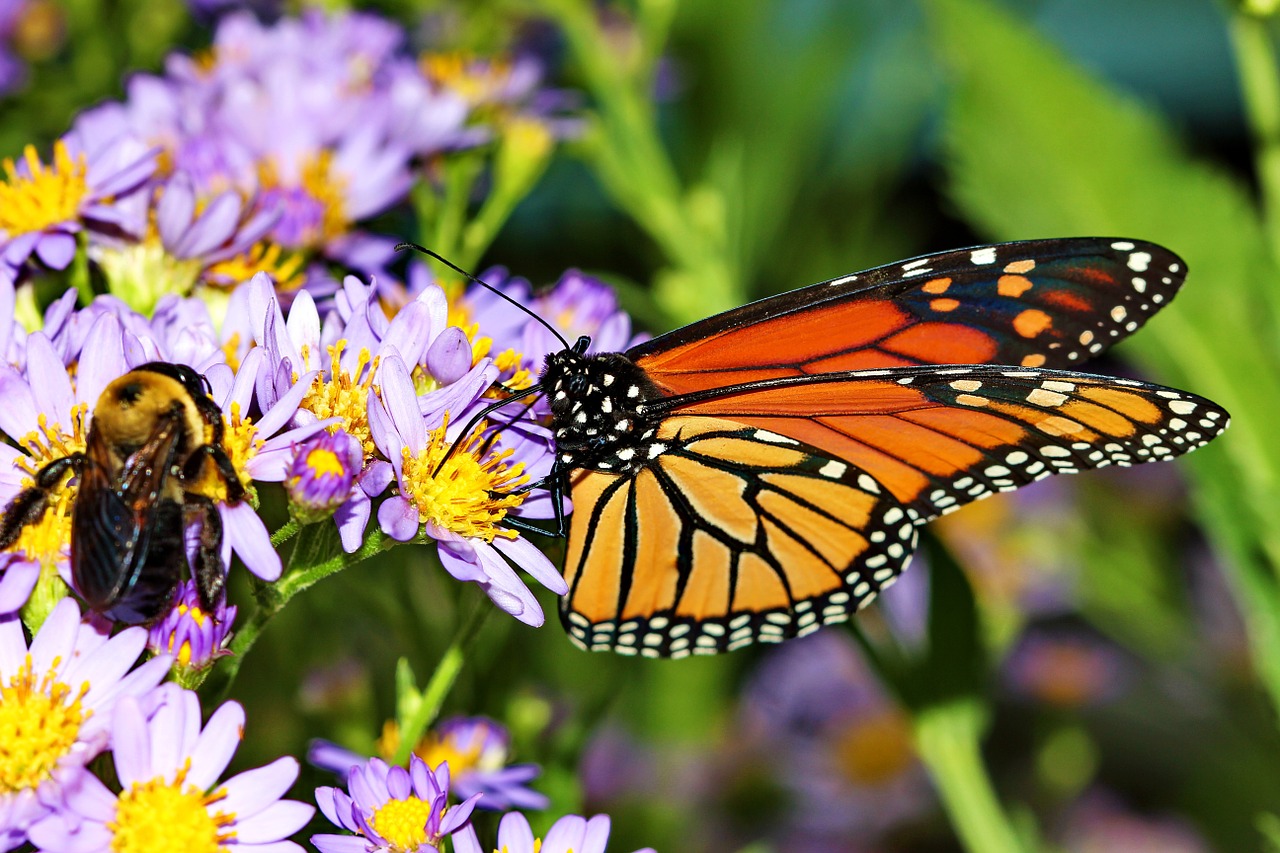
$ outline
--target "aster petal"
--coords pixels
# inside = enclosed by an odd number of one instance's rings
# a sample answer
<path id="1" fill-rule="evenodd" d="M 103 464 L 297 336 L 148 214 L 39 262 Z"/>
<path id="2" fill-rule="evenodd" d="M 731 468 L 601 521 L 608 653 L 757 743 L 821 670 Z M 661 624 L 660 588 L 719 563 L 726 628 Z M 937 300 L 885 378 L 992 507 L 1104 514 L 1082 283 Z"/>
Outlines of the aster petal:
<path id="1" fill-rule="evenodd" d="M 387 789 L 393 799 L 403 800 L 408 798 L 413 789 L 408 770 L 398 766 L 394 766 L 389 769 L 387 776 Z"/>
<path id="2" fill-rule="evenodd" d="M 392 466 L 387 462 L 376 460 L 369 464 L 357 479 L 362 491 L 369 497 L 376 497 L 386 490 L 396 475 Z"/>
<path id="3" fill-rule="evenodd" d="M 427 305 L 421 302 L 415 301 L 405 306 L 392 320 L 382 341 L 383 347 L 392 347 L 397 351 L 406 364 L 417 364 L 422 360 L 423 354 L 431 340 L 428 336 L 431 322 L 430 311 Z"/>
<path id="4" fill-rule="evenodd" d="M 583 840 L 586 832 L 587 824 L 586 820 L 576 815 L 566 815 L 555 822 L 544 838 L 542 848 L 547 853 L 567 853 L 572 850 L 576 853 L 581 853 Z"/>
<path id="5" fill-rule="evenodd" d="M 367 396 L 367 413 L 371 436 L 377 448 L 390 460 L 394 475 L 399 478 L 402 466 L 405 444 L 378 395 L 372 389 Z"/>
<path id="6" fill-rule="evenodd" d="M 254 844 L 246 847 L 246 853 L 306 853 L 303 847 L 294 842 L 285 840 L 271 842 Z"/>
<path id="7" fill-rule="evenodd" d="M 66 268 L 74 257 L 76 252 L 76 239 L 72 233 L 61 231 L 44 233 L 36 244 L 36 253 L 42 262 L 52 269 L 57 270 L 62 270 Z"/>
<path id="8" fill-rule="evenodd" d="M 191 730 L 189 718 L 194 718 L 198 727 L 201 712 L 198 700 L 190 690 L 175 694 L 170 692 L 165 703 L 158 708 L 152 717 L 148 729 L 150 747 L 152 776 L 162 776 L 169 782 L 174 782 L 186 759 L 187 751 L 194 744 L 182 742 Z M 128 702 L 132 705 L 135 701 L 129 698 Z"/>
<path id="9" fill-rule="evenodd" d="M 441 822 L 440 829 L 440 834 L 449 834 L 454 832 L 469 820 L 478 802 L 485 795 L 477 793 L 459 804 L 448 809 Z"/>
<path id="10" fill-rule="evenodd" d="M 363 543 L 365 533 L 372 511 L 372 502 L 362 490 L 356 488 L 350 498 L 335 510 L 334 519 L 344 551 L 349 554 L 357 551 Z M 6 612 L 0 606 L 0 613 Z M 1 593 L 4 587 L 0 587 Z"/>
<path id="11" fill-rule="evenodd" d="M 213 199 L 185 233 L 177 246 L 173 248 L 173 254 L 180 258 L 196 258 L 207 254 L 230 239 L 235 233 L 238 222 L 244 206 L 238 195 L 233 192 L 225 192 Z"/>
<path id="12" fill-rule="evenodd" d="M 475 548 L 469 540 L 463 540 L 457 537 L 447 538 L 437 535 L 438 531 L 429 526 L 426 533 L 437 540 L 439 555 L 443 566 L 455 579 L 465 582 L 478 582 L 487 580 L 487 576 L 482 569 L 480 560 Z"/>
<path id="13" fill-rule="evenodd" d="M 77 377 L 75 395 L 78 402 L 88 403 L 90 407 L 94 406 L 107 384 L 127 371 L 124 354 L 122 329 L 118 316 L 105 312 L 92 325 L 86 337 L 81 356 L 91 353 L 91 357 L 81 357 L 77 363 Z"/>
<path id="14" fill-rule="evenodd" d="M 323 834 L 310 836 L 310 842 L 321 853 L 368 853 L 368 842 L 360 836 L 348 835 Z"/>
<path id="15" fill-rule="evenodd" d="M 517 812 L 508 812 L 500 821 L 498 832 L 498 848 L 506 850 L 510 853 L 534 853 L 534 837 L 527 819 L 521 814 Z"/>
<path id="16" fill-rule="evenodd" d="M 74 831 L 55 813 L 39 821 L 28 830 L 30 841 L 43 851 L 56 851 L 56 853 L 102 853 L 109 851 L 113 835 L 103 823 L 83 821 Z"/>
<path id="17" fill-rule="evenodd" d="M 228 542 L 251 572 L 263 581 L 274 582 L 280 577 L 282 570 L 281 558 L 271 543 L 270 533 L 261 518 L 246 501 L 236 505 L 220 505 L 219 509 L 222 515 Z"/>
<path id="18" fill-rule="evenodd" d="M 611 825 L 610 819 L 607 815 L 601 814 L 592 817 L 587 821 L 580 853 L 605 853 Z"/>
<path id="19" fill-rule="evenodd" d="M 397 432 L 411 452 L 418 453 L 426 446 L 426 428 L 418 408 L 416 390 L 404 361 L 397 355 L 393 354 L 382 361 L 378 371 L 377 380 L 385 408 Z"/>
<path id="20" fill-rule="evenodd" d="M 15 616 L 6 616 L 0 619 L 0 683 L 7 683 L 24 663 L 27 652 L 27 645 L 21 621 Z"/>
<path id="21" fill-rule="evenodd" d="M 310 390 L 313 382 L 319 371 L 312 371 L 301 376 L 298 382 L 278 399 L 262 417 L 258 423 L 258 428 L 261 435 L 272 435 L 292 419 L 301 401 Z"/>
<path id="22" fill-rule="evenodd" d="M 390 536 L 398 541 L 405 542 L 412 540 L 417 534 L 420 526 L 419 514 L 416 506 L 401 496 L 396 495 L 387 499 L 378 507 L 378 519 L 380 527 Z"/>
<path id="23" fill-rule="evenodd" d="M 221 398 L 215 398 L 224 415 L 230 415 L 236 406 L 243 415 L 248 414 L 265 356 L 263 347 L 255 347 L 248 352 L 242 361 L 226 396 Z"/>
<path id="24" fill-rule="evenodd" d="M 42 672 L 50 670 L 55 659 L 61 659 L 60 670 L 72 659 L 76 640 L 80 627 L 81 614 L 78 606 L 72 598 L 65 598 L 60 600 L 33 639 L 29 650 L 35 672 Z"/>
<path id="25" fill-rule="evenodd" d="M 286 329 L 290 338 L 298 348 L 300 356 L 304 348 L 310 351 L 311 358 L 318 363 L 321 354 L 318 350 L 320 343 L 321 327 L 319 315 L 312 295 L 307 290 L 301 290 L 295 295 L 286 323 Z M 311 367 L 311 365 L 298 365 L 302 367 Z"/>
<path id="26" fill-rule="evenodd" d="M 323 815 L 332 823 L 336 825 L 341 825 L 336 806 L 335 794 L 338 790 L 331 786 L 325 786 L 315 789 L 314 797 L 319 808 Z"/>
<path id="27" fill-rule="evenodd" d="M 498 376 L 498 370 L 487 357 L 470 370 L 464 377 L 453 384 L 434 392 L 418 398 L 418 406 L 426 429 L 436 429 L 442 424 L 446 413 L 451 414 L 451 428 L 460 429 L 464 420 L 458 415 L 478 399 Z"/>
<path id="28" fill-rule="evenodd" d="M 206 724 L 192 753 L 188 781 L 197 788 L 203 790 L 212 787 L 226 768 L 239 745 L 245 721 L 244 709 L 238 702 L 229 701 L 222 704 L 214 713 Z"/>
<path id="29" fill-rule="evenodd" d="M 482 848 L 473 825 L 468 824 L 451 836 L 454 853 L 488 853 Z M 507 853 L 518 853 L 512 850 Z"/>
<path id="30" fill-rule="evenodd" d="M 426 364 L 431 375 L 444 385 L 449 385 L 461 380 L 472 367 L 473 349 L 465 332 L 456 327 L 448 327 L 432 342 L 426 353 Z"/>
<path id="31" fill-rule="evenodd" d="M 236 837 L 238 842 L 248 844 L 276 841 L 291 835 L 306 825 L 315 812 L 315 807 L 309 804 L 291 800 L 280 800 L 272 803 L 258 813 L 246 819 L 236 819 Z"/>
<path id="32" fill-rule="evenodd" d="M 42 332 L 35 332 L 27 338 L 27 373 L 38 412 L 43 413 L 47 416 L 50 424 L 59 423 L 67 433 L 71 425 L 66 421 L 74 403 L 73 389 L 65 366 L 49 340 Z"/>
<path id="33" fill-rule="evenodd" d="M 112 749 L 117 775 L 123 788 L 127 789 L 135 784 L 151 780 L 171 768 L 154 768 L 152 760 L 152 746 L 144 714 L 135 697 L 127 696 L 122 698 L 115 704 L 112 714 Z"/>
<path id="34" fill-rule="evenodd" d="M 0 578 L 0 614 L 14 613 L 26 603 L 40 576 L 40 567 L 38 563 L 29 560 L 13 559 L 6 565 Z"/>
<path id="35" fill-rule="evenodd" d="M 289 468 L 297 453 L 297 445 L 313 435 L 341 422 L 341 418 L 331 418 L 304 425 L 277 435 L 266 441 L 252 458 L 246 462 L 243 468 L 254 480 L 266 482 L 280 482 L 287 477 Z"/>
<path id="36" fill-rule="evenodd" d="M 73 774 L 60 776 L 58 780 L 59 793 L 65 806 L 79 817 L 95 821 L 110 821 L 116 814 L 117 797 L 93 773 L 79 770 Z"/>
<path id="37" fill-rule="evenodd" d="M 0 399 L 5 400 L 5 405 L 0 407 L 0 430 L 12 438 L 19 439 L 38 427 L 37 417 L 39 412 L 28 381 L 19 373 L 6 365 L 0 365 Z"/>
<path id="38" fill-rule="evenodd" d="M 180 258 L 189 257 L 181 252 L 182 238 L 189 228 L 195 215 L 196 205 L 195 192 L 190 176 L 184 172 L 177 172 L 163 187 L 155 204 L 155 222 L 162 243 L 170 254 Z"/>
<path id="39" fill-rule="evenodd" d="M 557 595 L 565 595 L 568 591 L 567 583 L 556 567 L 544 553 L 522 536 L 514 539 L 495 537 L 493 544 L 503 555 L 529 574 L 543 586 Z"/>
<path id="40" fill-rule="evenodd" d="M 66 683 L 78 686 L 81 681 L 87 681 L 92 685 L 108 685 L 116 683 L 128 672 L 141 654 L 146 644 L 146 630 L 139 627 L 132 627 L 124 630 L 87 654 L 78 654 L 65 664 L 62 676 Z"/>

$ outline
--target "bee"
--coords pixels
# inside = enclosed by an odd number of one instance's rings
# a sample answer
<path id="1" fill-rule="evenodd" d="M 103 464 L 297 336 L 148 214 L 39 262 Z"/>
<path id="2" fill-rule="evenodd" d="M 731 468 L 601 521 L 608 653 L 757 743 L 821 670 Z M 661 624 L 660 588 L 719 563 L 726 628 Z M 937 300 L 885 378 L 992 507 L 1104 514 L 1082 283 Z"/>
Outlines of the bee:
<path id="1" fill-rule="evenodd" d="M 73 584 L 90 609 L 121 623 L 151 623 L 170 610 L 189 565 L 184 533 L 190 521 L 200 521 L 200 533 L 192 568 L 202 609 L 211 614 L 222 598 L 225 574 L 221 556 L 223 529 L 214 498 L 220 484 L 229 503 L 239 503 L 245 491 L 223 444 L 223 414 L 207 393 L 207 380 L 188 366 L 150 361 L 110 382 L 96 403 L 84 450 L 50 462 L 35 474 L 33 485 L 20 492 L 6 507 L 0 523 L 0 550 L 12 545 L 24 527 L 42 518 L 51 497 L 69 472 L 78 477 L 78 492 L 71 508 L 71 567 Z"/>

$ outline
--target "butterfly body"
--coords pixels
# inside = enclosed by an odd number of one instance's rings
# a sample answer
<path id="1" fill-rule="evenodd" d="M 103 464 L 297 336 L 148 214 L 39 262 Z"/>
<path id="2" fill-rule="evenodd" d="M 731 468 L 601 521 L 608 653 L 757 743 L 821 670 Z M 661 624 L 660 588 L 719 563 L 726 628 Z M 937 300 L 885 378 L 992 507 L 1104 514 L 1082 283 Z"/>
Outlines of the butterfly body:
<path id="1" fill-rule="evenodd" d="M 538 387 L 549 399 L 557 456 L 546 484 L 573 497 L 561 616 L 573 641 L 584 648 L 655 657 L 718 653 L 756 642 L 778 642 L 844 620 L 891 584 L 907 565 L 921 524 L 975 500 L 1056 474 L 1169 459 L 1206 444 L 1227 426 L 1227 412 L 1207 399 L 1163 386 L 1066 370 L 1136 330 L 1174 296 L 1186 273 L 1182 259 L 1160 246 L 1135 240 L 1088 238 L 1029 241 L 953 251 L 890 264 L 749 304 L 639 344 L 624 353 L 588 354 L 588 338 L 548 356 Z"/>

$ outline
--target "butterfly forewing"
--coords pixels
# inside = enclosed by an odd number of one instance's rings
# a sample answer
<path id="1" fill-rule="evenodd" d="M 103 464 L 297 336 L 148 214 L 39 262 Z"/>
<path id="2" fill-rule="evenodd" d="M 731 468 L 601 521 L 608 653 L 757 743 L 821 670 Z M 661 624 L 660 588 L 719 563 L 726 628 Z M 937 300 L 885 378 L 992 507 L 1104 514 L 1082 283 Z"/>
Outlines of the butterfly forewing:
<path id="1" fill-rule="evenodd" d="M 682 414 L 722 418 L 783 434 L 864 470 L 924 521 L 994 492 L 1011 490 L 1051 474 L 1169 459 L 1200 447 L 1227 428 L 1227 412 L 1206 398 L 1152 384 L 1064 371 L 1032 370 L 993 366 L 903 368 L 777 380 L 662 401 L 662 407 Z"/>
<path id="2" fill-rule="evenodd" d="M 864 472 L 783 435 L 712 418 L 671 417 L 659 424 L 656 437 L 662 451 L 632 476 L 579 470 L 571 483 L 575 505 L 566 564 L 567 595 L 562 613 L 571 637 L 582 647 L 658 657 L 719 652 L 755 642 L 777 642 L 847 618 L 898 576 L 915 546 L 915 512 L 904 508 Z"/>
<path id="3" fill-rule="evenodd" d="M 1153 243 L 1105 238 L 1074 238 L 1018 242 L 945 252 L 896 263 L 771 297 L 690 325 L 637 346 L 628 353 L 666 393 L 678 394 L 771 378 L 911 365 L 995 363 L 1037 368 L 1073 367 L 1133 332 L 1174 296 L 1185 275 L 1185 264 L 1175 254 Z"/>

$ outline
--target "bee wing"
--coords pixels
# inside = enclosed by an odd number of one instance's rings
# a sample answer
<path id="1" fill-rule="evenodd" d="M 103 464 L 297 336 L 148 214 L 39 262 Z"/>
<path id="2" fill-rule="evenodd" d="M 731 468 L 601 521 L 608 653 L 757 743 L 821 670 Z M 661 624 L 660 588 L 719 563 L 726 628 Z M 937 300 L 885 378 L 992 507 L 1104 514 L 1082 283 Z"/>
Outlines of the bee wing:
<path id="1" fill-rule="evenodd" d="M 162 526 L 178 525 L 178 541 L 181 541 L 181 514 L 167 511 L 160 500 L 176 457 L 180 435 L 177 422 L 163 420 L 144 445 L 127 459 L 117 479 L 112 476 L 114 465 L 110 449 L 99 431 L 91 430 L 88 440 L 87 460 L 73 514 L 72 563 L 75 585 L 91 608 L 105 610 L 136 587 L 147 563 L 153 534 Z M 165 569 L 176 579 L 181 575 L 168 565 Z M 157 592 L 170 593 L 172 584 Z"/>

